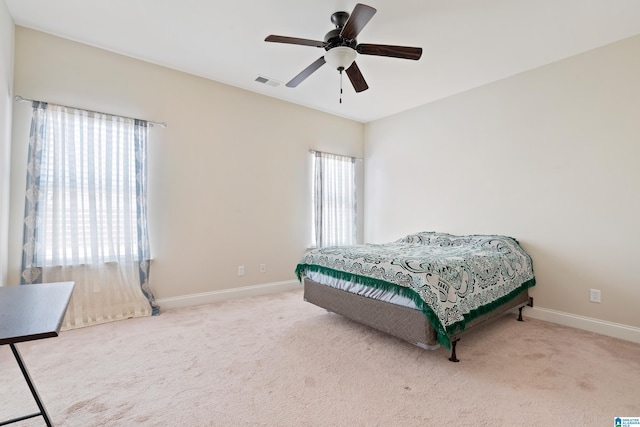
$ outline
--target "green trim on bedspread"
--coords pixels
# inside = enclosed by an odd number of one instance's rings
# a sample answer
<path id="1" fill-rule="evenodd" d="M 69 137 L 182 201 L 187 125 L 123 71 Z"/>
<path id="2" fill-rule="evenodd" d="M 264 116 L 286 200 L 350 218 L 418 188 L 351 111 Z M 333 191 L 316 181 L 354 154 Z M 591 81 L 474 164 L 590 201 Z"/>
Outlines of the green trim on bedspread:
<path id="1" fill-rule="evenodd" d="M 442 233 L 425 232 L 408 236 L 395 242 L 384 245 L 364 245 L 323 248 L 311 250 L 302 258 L 295 271 L 297 278 L 301 281 L 306 272 L 317 272 L 330 277 L 396 293 L 413 301 L 437 332 L 438 342 L 449 349 L 451 336 L 464 330 L 469 322 L 496 309 L 511 300 L 524 290 L 535 285 L 531 259 L 513 238 L 502 236 L 455 236 Z"/>

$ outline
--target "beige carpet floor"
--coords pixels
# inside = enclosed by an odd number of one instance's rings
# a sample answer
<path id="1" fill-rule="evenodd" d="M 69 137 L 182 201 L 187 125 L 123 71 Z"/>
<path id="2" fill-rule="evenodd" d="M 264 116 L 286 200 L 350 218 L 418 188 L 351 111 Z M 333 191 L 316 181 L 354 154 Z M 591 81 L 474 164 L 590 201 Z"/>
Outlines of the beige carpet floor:
<path id="1" fill-rule="evenodd" d="M 615 416 L 640 416 L 640 345 L 532 319 L 519 323 L 511 313 L 467 335 L 458 346 L 459 363 L 449 363 L 447 350 L 425 351 L 304 302 L 300 290 L 285 293 L 167 311 L 157 317 L 139 318 L 63 332 L 59 337 L 17 345 L 56 426 L 535 426 L 612 426 Z M 37 410 L 7 345 L 0 347 L 0 421 Z M 16 424 L 23 426 L 43 426 L 41 417 Z"/>

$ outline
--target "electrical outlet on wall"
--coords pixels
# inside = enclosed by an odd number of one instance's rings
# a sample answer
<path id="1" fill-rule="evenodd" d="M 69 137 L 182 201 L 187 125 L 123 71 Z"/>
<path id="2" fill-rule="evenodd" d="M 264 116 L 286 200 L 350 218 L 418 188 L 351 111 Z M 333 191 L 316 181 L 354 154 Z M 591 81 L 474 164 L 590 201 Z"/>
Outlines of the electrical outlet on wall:
<path id="1" fill-rule="evenodd" d="M 597 289 L 590 289 L 590 295 L 589 293 L 590 302 L 599 303 L 601 302 L 601 291 Z"/>
<path id="2" fill-rule="evenodd" d="M 245 275 L 245 267 L 243 266 L 238 266 L 237 273 L 238 271 L 238 276 L 242 276 Z"/>

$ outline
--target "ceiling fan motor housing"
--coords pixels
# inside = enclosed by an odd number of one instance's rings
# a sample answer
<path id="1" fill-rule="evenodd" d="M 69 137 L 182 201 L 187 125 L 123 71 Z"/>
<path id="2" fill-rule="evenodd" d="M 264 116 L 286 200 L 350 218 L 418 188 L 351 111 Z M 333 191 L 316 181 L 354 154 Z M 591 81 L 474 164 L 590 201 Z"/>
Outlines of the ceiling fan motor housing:
<path id="1" fill-rule="evenodd" d="M 349 40 L 345 39 L 340 36 L 341 31 L 342 30 L 338 28 L 330 31 L 325 35 L 324 40 L 326 43 L 325 50 L 329 50 L 335 47 L 340 46 L 345 46 L 350 48 L 355 49 L 357 45 L 357 40 Z"/>
<path id="2" fill-rule="evenodd" d="M 341 37 L 341 33 L 344 26 L 347 22 L 350 16 L 348 12 L 336 12 L 331 15 L 331 21 L 335 26 L 336 28 L 330 31 L 325 35 L 324 40 L 326 44 L 325 49 L 328 51 L 334 47 L 343 46 L 355 49 L 357 45 L 357 41 L 355 39 L 351 40 L 345 39 Z"/>

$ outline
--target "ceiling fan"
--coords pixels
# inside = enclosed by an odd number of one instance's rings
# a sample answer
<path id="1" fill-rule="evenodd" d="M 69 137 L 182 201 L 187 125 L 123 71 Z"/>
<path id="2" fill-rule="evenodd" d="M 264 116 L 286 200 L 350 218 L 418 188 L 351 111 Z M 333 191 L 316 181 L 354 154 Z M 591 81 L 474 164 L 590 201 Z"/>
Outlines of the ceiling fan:
<path id="1" fill-rule="evenodd" d="M 343 69 L 349 78 L 356 92 L 361 92 L 368 89 L 368 85 L 355 61 L 357 54 L 382 56 L 415 60 L 421 59 L 422 48 L 413 47 L 373 44 L 358 44 L 356 38 L 377 11 L 374 7 L 357 3 L 350 16 L 348 12 L 336 12 L 331 15 L 331 21 L 336 28 L 328 32 L 322 41 L 275 35 L 270 35 L 265 38 L 265 42 L 272 42 L 311 46 L 325 49 L 326 53 L 310 65 L 288 82 L 285 86 L 293 88 L 297 86 L 323 65 L 327 63 L 339 71 L 342 76 Z"/>

